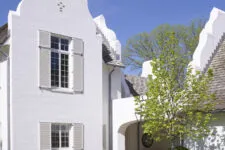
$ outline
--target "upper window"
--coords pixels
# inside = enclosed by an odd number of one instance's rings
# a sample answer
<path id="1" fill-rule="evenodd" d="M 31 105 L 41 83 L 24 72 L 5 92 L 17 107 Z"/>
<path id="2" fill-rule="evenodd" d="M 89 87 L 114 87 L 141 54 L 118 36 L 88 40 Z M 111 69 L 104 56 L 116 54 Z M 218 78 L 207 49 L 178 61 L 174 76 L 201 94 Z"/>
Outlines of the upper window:
<path id="1" fill-rule="evenodd" d="M 45 89 L 49 89 L 53 91 L 57 92 L 83 93 L 84 91 L 84 44 L 83 40 L 78 38 L 61 35 L 40 30 L 39 33 L 39 71 L 39 87 Z"/>
<path id="2" fill-rule="evenodd" d="M 51 86 L 53 87 L 68 88 L 69 75 L 68 74 L 69 70 L 68 66 L 69 58 L 69 40 L 65 38 L 61 38 L 56 36 L 51 36 Z"/>

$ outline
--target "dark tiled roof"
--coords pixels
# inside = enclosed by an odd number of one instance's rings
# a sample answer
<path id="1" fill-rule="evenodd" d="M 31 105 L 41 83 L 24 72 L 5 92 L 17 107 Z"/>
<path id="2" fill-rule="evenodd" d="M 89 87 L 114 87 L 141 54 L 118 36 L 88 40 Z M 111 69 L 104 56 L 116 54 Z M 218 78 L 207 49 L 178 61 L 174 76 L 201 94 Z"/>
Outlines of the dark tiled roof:
<path id="1" fill-rule="evenodd" d="M 110 45 L 106 37 L 98 27 L 97 28 L 97 33 L 102 35 L 103 39 L 102 49 L 103 53 L 102 52 L 103 57 L 102 55 L 104 61 L 106 64 L 114 66 L 123 68 L 125 67 L 123 63 L 119 60 L 116 59 L 116 55 L 114 51 Z"/>
<path id="2" fill-rule="evenodd" d="M 214 78 L 210 86 L 210 88 L 211 92 L 215 92 L 216 93 L 216 97 L 219 104 L 216 106 L 217 110 L 225 110 L 225 36 L 222 36 L 221 41 L 218 45 L 211 57 L 207 66 L 206 66 L 205 72 L 207 71 L 206 69 L 211 68 L 213 69 Z"/>
<path id="3" fill-rule="evenodd" d="M 8 36 L 8 24 L 6 24 L 0 27 L 0 46 L 2 44 L 7 40 Z"/>
<path id="4" fill-rule="evenodd" d="M 132 95 L 134 96 L 145 95 L 147 91 L 147 78 L 136 76 L 125 75 L 125 79 L 128 86 Z"/>
<path id="5" fill-rule="evenodd" d="M 123 63 L 119 60 L 116 59 L 116 55 L 108 49 L 111 49 L 104 44 L 102 44 L 102 49 L 103 53 L 101 54 L 104 56 L 102 56 L 105 63 L 109 65 L 120 67 L 124 68 L 125 67 Z"/>
<path id="6" fill-rule="evenodd" d="M 105 63 L 107 63 L 113 61 L 112 57 L 111 56 L 110 52 L 105 44 L 102 44 L 102 49 L 103 53 L 101 54 L 104 56 L 102 56 Z"/>
<path id="7" fill-rule="evenodd" d="M 212 62 L 212 60 L 213 60 L 215 56 L 221 48 L 221 47 L 224 42 L 225 37 L 225 33 L 224 33 L 221 38 L 217 46 L 210 57 L 208 61 L 203 70 L 203 73 L 207 73 L 205 72 L 207 71 L 209 67 Z"/>

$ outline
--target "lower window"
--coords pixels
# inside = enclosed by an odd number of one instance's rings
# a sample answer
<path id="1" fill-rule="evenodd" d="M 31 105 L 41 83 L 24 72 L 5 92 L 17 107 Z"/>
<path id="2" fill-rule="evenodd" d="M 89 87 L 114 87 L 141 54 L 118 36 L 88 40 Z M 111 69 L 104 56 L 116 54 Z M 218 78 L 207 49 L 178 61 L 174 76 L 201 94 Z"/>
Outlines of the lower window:
<path id="1" fill-rule="evenodd" d="M 70 146 L 70 132 L 72 125 L 68 124 L 52 124 L 51 127 L 51 144 L 52 148 L 69 148 Z"/>

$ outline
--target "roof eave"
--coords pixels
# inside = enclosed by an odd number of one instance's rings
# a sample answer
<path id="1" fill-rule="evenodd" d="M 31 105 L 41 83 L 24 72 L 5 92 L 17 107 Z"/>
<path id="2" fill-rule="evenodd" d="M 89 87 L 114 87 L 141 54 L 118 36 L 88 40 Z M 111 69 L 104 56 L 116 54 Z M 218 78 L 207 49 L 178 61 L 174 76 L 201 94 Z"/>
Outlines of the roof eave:
<path id="1" fill-rule="evenodd" d="M 122 68 L 126 68 L 124 67 L 126 66 L 122 65 L 113 64 L 109 62 L 105 64 L 108 64 L 106 65 L 117 67 Z"/>

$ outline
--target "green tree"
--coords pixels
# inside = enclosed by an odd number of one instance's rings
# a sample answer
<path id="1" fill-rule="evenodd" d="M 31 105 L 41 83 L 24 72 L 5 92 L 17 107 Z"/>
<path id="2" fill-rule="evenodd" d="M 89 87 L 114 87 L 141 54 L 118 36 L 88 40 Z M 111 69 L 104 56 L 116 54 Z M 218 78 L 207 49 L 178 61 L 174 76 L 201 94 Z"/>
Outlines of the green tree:
<path id="1" fill-rule="evenodd" d="M 169 31 L 164 31 L 164 41 L 161 41 L 157 44 L 161 47 L 159 56 L 153 55 L 151 64 L 153 68 L 153 75 L 149 75 L 148 88 L 148 92 L 146 93 L 146 97 L 136 97 L 136 112 L 143 118 L 143 126 L 144 132 L 152 136 L 157 141 L 164 139 L 168 139 L 172 144 L 172 149 L 175 140 L 188 138 L 198 139 L 210 133 L 209 123 L 213 119 L 211 111 L 213 111 L 216 105 L 215 94 L 211 94 L 209 91 L 209 86 L 210 82 L 213 78 L 213 74 L 210 68 L 205 75 L 198 72 L 192 73 L 192 67 L 187 68 L 188 56 L 187 58 L 188 53 L 181 53 L 181 47 L 179 47 L 179 41 L 176 37 L 176 33 Z M 179 144 L 182 145 L 182 142 Z"/>
<path id="2" fill-rule="evenodd" d="M 197 19 L 193 21 L 187 26 L 181 25 L 169 25 L 167 24 L 161 25 L 149 33 L 146 32 L 136 35 L 128 40 L 125 48 L 123 52 L 123 60 L 124 64 L 129 67 L 129 71 L 137 70 L 141 70 L 142 64 L 145 61 L 151 60 L 154 56 L 155 54 L 159 55 L 161 52 L 163 48 L 162 42 L 167 38 L 165 32 L 170 31 L 175 33 L 175 38 L 177 39 L 182 52 L 188 53 L 188 58 L 191 59 L 193 53 L 197 46 L 198 42 L 199 35 L 201 31 L 204 26 L 205 22 L 203 19 Z"/>

